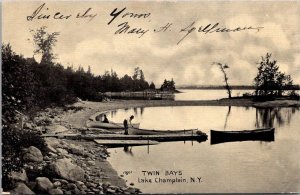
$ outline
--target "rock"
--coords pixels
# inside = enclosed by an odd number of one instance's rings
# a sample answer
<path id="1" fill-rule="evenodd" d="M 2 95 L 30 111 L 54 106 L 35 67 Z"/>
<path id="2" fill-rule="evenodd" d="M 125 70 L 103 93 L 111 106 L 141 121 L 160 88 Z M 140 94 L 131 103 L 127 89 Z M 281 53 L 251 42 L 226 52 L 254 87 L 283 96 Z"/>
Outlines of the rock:
<path id="1" fill-rule="evenodd" d="M 107 187 L 111 186 L 110 182 L 106 182 L 102 184 L 103 189 L 104 188 L 108 188 Z"/>
<path id="2" fill-rule="evenodd" d="M 90 166 L 95 166 L 95 162 L 91 160 L 86 162 L 88 163 L 87 164 Z"/>
<path id="3" fill-rule="evenodd" d="M 64 149 L 60 148 L 56 148 L 56 151 L 61 154 L 65 155 L 69 153 Z"/>
<path id="4" fill-rule="evenodd" d="M 56 134 L 54 133 L 59 133 L 64 132 L 69 130 L 65 127 L 61 125 L 49 125 L 51 126 L 46 126 L 46 129 L 47 133 L 52 133 Z"/>
<path id="5" fill-rule="evenodd" d="M 59 139 L 55 138 L 44 138 L 45 142 L 46 142 L 47 146 L 50 146 L 54 148 L 54 149 L 58 147 L 62 147 L 62 146 Z M 54 150 L 54 154 L 56 151 L 57 150 Z"/>
<path id="6" fill-rule="evenodd" d="M 67 184 L 67 189 L 69 190 L 73 190 L 77 188 L 77 187 L 74 183 L 71 183 Z"/>
<path id="7" fill-rule="evenodd" d="M 56 181 L 53 183 L 54 187 L 59 187 L 63 184 L 59 181 Z"/>
<path id="8" fill-rule="evenodd" d="M 36 184 L 35 188 L 38 192 L 45 193 L 49 191 L 49 190 L 53 188 L 53 184 L 52 183 L 48 178 L 44 177 L 39 177 L 37 178 L 36 179 Z"/>
<path id="9" fill-rule="evenodd" d="M 30 123 L 27 122 L 23 124 L 23 128 L 26 129 L 33 129 L 33 125 L 34 124 Z"/>
<path id="10" fill-rule="evenodd" d="M 98 194 L 100 191 L 100 189 L 95 188 L 91 190 Z"/>
<path id="11" fill-rule="evenodd" d="M 88 188 L 96 188 L 97 186 L 97 185 L 91 182 L 87 182 L 86 185 Z"/>
<path id="12" fill-rule="evenodd" d="M 111 194 L 115 194 L 117 192 L 114 190 L 109 188 L 109 189 L 106 190 L 106 193 Z"/>
<path id="13" fill-rule="evenodd" d="M 44 130 L 43 126 L 38 126 L 34 128 L 34 130 L 42 133 Z"/>
<path id="14" fill-rule="evenodd" d="M 57 157 L 58 155 L 52 152 L 49 152 L 49 155 L 53 157 Z"/>
<path id="15" fill-rule="evenodd" d="M 58 195 L 59 194 L 63 194 L 63 191 L 60 189 L 51 189 L 47 192 L 50 194 L 53 194 Z"/>
<path id="16" fill-rule="evenodd" d="M 30 146 L 26 151 L 24 155 L 23 156 L 23 160 L 27 162 L 42 162 L 43 160 L 43 156 L 40 150 L 37 148 L 33 146 Z"/>
<path id="17" fill-rule="evenodd" d="M 9 177 L 12 181 L 17 182 L 25 182 L 25 184 L 28 180 L 28 178 L 25 170 L 23 169 L 19 172 L 11 172 Z"/>
<path id="18" fill-rule="evenodd" d="M 12 191 L 9 192 L 12 194 L 35 194 L 32 190 L 27 187 L 24 183 L 18 182 L 20 183 L 17 183 L 16 189 L 15 187 Z"/>
<path id="19" fill-rule="evenodd" d="M 72 189 L 73 194 L 81 194 L 81 190 L 80 190 L 76 188 L 73 190 Z"/>
<path id="20" fill-rule="evenodd" d="M 83 182 L 79 181 L 75 181 L 75 185 L 76 185 L 78 189 L 82 190 L 84 185 L 85 185 Z"/>
<path id="21" fill-rule="evenodd" d="M 44 156 L 44 160 L 46 161 L 50 161 L 51 160 L 50 157 L 46 156 Z"/>
<path id="22" fill-rule="evenodd" d="M 69 148 L 68 151 L 73 154 L 84 156 L 86 156 L 86 152 L 84 151 L 85 150 L 80 147 L 81 146 L 76 146 L 75 144 L 69 144 Z"/>
<path id="23" fill-rule="evenodd" d="M 56 153 L 57 152 L 51 145 L 47 145 L 47 149 L 49 152 Z"/>
<path id="24" fill-rule="evenodd" d="M 57 161 L 55 162 L 50 164 L 49 168 L 48 168 L 50 172 L 64 179 L 72 181 L 83 181 L 84 179 L 85 172 L 84 171 L 82 168 L 72 163 L 70 159 L 64 158 L 62 159 L 55 160 Z"/>
<path id="25" fill-rule="evenodd" d="M 69 182 L 67 180 L 61 179 L 53 179 L 54 182 L 60 182 L 62 186 L 63 185 L 67 185 Z"/>
<path id="26" fill-rule="evenodd" d="M 34 189 L 36 185 L 36 182 L 34 181 L 30 181 L 26 183 L 27 187 L 31 189 Z"/>

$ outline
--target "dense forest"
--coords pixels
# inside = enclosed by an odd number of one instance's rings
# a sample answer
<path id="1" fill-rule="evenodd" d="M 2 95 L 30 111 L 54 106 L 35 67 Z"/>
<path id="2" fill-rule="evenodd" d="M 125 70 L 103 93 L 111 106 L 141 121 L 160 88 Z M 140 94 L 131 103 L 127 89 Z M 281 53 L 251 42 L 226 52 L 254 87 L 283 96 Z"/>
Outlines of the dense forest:
<path id="1" fill-rule="evenodd" d="M 93 75 L 90 67 L 85 71 L 81 66 L 76 70 L 71 67 L 64 68 L 61 64 L 43 60 L 39 63 L 33 58 L 25 58 L 21 55 L 18 55 L 14 52 L 9 44 L 2 44 L 2 66 L 3 76 L 2 80 L 3 84 L 3 102 L 8 104 L 3 108 L 7 108 L 11 106 L 11 102 L 25 106 L 24 109 L 32 108 L 32 106 L 45 107 L 53 104 L 56 105 L 62 105 L 74 102 L 77 97 L 84 100 L 101 101 L 103 97 L 103 93 L 110 91 L 114 92 L 125 91 L 132 91 L 155 90 L 155 86 L 153 82 L 149 84 L 145 79 L 143 71 L 138 67 L 135 68 L 132 76 L 126 75 L 119 77 L 115 70 L 107 71 L 102 75 Z M 174 90 L 175 84 L 172 80 L 173 88 L 167 87 Z M 165 85 L 162 85 L 162 89 L 166 90 Z M 169 83 L 165 79 L 165 83 Z"/>

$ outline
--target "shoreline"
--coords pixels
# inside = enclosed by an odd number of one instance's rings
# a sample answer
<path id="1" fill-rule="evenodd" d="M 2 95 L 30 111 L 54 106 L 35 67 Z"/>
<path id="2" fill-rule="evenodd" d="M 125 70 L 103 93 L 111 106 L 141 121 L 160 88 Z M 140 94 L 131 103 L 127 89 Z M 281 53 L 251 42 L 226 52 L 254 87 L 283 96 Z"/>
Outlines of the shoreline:
<path id="1" fill-rule="evenodd" d="M 24 165 L 25 171 L 25 176 L 27 172 L 30 178 L 22 184 L 30 186 L 29 190 L 38 190 L 34 187 L 38 179 L 50 179 L 49 187 L 48 191 L 54 190 L 58 194 L 76 194 L 123 193 L 136 194 L 142 192 L 132 183 L 126 183 L 122 173 L 118 173 L 110 163 L 108 148 L 93 141 L 67 139 L 63 138 L 65 134 L 77 134 L 88 129 L 87 122 L 91 120 L 95 120 L 96 115 L 110 111 L 121 109 L 140 107 L 156 107 L 179 106 L 226 106 L 249 107 L 264 108 L 287 107 L 300 107 L 300 101 L 290 100 L 278 100 L 267 102 L 254 102 L 250 99 L 223 99 L 219 100 L 195 101 L 150 100 L 115 100 L 103 102 L 79 101 L 73 104 L 62 107 L 58 107 L 46 108 L 45 110 L 38 112 L 36 116 L 32 119 L 27 118 L 24 122 L 24 128 L 28 128 L 41 133 L 58 134 L 57 138 L 45 137 L 46 147 L 46 152 L 41 156 L 42 160 L 33 164 L 29 161 Z M 70 173 L 69 167 L 76 174 L 66 175 L 62 173 Z M 43 170 L 44 174 L 37 174 L 39 170 Z M 19 186 L 15 190 L 22 190 L 23 188 Z M 32 165 L 36 169 L 31 169 Z"/>
<path id="2" fill-rule="evenodd" d="M 259 104 L 248 99 L 236 100 L 222 99 L 224 100 L 198 101 L 180 101 L 158 100 L 117 100 L 106 102 L 99 102 L 81 101 L 74 104 L 72 106 L 82 109 L 74 113 L 65 114 L 61 119 L 65 123 L 72 128 L 78 129 L 82 128 L 86 128 L 86 122 L 90 119 L 97 114 L 103 113 L 112 110 L 122 109 L 135 107 L 139 107 L 180 106 L 244 106 L 267 107 L 271 105 L 273 106 L 286 107 L 294 106 L 299 107 L 300 103 L 299 101 L 288 101 L 289 103 L 285 100 L 280 101 L 276 101 L 272 103 L 268 103 L 264 102 Z M 121 187 L 125 187 L 126 183 L 111 165 L 108 159 L 97 162 L 95 166 L 99 166 L 103 170 L 103 174 L 107 176 L 106 178 L 101 178 L 103 182 L 108 182 L 113 185 Z M 87 144 L 91 147 L 97 147 L 95 143 L 91 144 Z M 68 140 L 64 140 L 67 142 L 72 142 L 74 141 Z M 78 140 L 77 144 L 80 144 Z"/>

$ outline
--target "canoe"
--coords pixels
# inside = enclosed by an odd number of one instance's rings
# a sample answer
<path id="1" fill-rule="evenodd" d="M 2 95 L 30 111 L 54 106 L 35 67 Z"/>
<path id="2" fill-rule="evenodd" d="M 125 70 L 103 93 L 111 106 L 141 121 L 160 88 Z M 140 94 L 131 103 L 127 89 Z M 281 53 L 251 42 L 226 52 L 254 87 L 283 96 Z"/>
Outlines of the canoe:
<path id="1" fill-rule="evenodd" d="M 123 123 L 110 123 L 94 122 L 88 122 L 87 125 L 89 127 L 96 128 L 111 129 L 124 129 L 124 127 Z M 141 123 L 134 123 L 130 124 L 132 125 L 128 124 L 129 128 L 131 127 L 138 128 L 140 124 Z"/>
<path id="2" fill-rule="evenodd" d="M 147 129 L 133 128 L 129 128 L 128 131 L 129 135 L 157 135 L 176 134 L 191 134 L 200 135 L 202 132 L 197 129 L 178 130 L 153 130 Z M 103 133 L 104 130 L 106 134 L 107 133 L 115 133 L 122 134 L 124 133 L 124 129 L 123 128 L 107 129 L 106 130 L 97 128 L 90 128 L 86 129 L 95 133 L 99 132 Z"/>
<path id="3" fill-rule="evenodd" d="M 145 129 L 133 128 L 129 128 L 128 131 L 129 135 L 158 135 L 175 134 L 193 134 L 193 132 L 196 136 L 197 130 L 199 133 L 198 129 L 194 129 L 180 130 L 155 130 Z"/>
<path id="4" fill-rule="evenodd" d="M 274 133 L 275 129 L 273 128 L 265 128 L 263 129 L 248 130 L 236 131 L 222 131 L 212 130 L 210 131 L 211 139 L 211 144 L 223 143 L 225 142 L 244 141 L 274 141 Z"/>
<path id="5" fill-rule="evenodd" d="M 108 140 L 102 139 L 96 139 L 93 141 L 100 145 L 117 146 L 124 146 L 128 145 L 132 146 L 147 145 L 155 145 L 160 143 L 158 141 L 148 140 L 114 140 L 106 139 Z"/>

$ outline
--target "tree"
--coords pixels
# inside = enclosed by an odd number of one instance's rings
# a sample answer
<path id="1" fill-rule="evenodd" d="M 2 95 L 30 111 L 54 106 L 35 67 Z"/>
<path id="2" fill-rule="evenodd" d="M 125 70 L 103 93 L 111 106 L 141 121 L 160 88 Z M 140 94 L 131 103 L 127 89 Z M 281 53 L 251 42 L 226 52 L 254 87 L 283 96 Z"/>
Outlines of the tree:
<path id="1" fill-rule="evenodd" d="M 224 76 L 225 88 L 227 91 L 229 99 L 230 99 L 232 98 L 231 93 L 231 88 L 228 83 L 228 79 L 227 74 L 225 70 L 226 69 L 230 67 L 226 64 L 224 64 L 217 62 L 212 63 L 218 65 Z"/>
<path id="2" fill-rule="evenodd" d="M 283 93 L 285 89 L 289 86 L 293 85 L 293 82 L 290 75 L 286 75 L 286 74 L 279 71 L 279 67 L 276 60 L 272 60 L 271 58 L 272 54 L 268 53 L 267 53 L 265 57 L 260 57 L 262 58 L 260 62 L 259 61 L 258 71 L 257 75 L 254 80 L 255 88 L 255 92 L 257 96 L 282 96 Z"/>
<path id="3" fill-rule="evenodd" d="M 54 48 L 56 41 L 57 43 L 57 38 L 59 34 L 59 32 L 55 32 L 51 33 L 46 32 L 46 28 L 48 28 L 44 26 L 36 30 L 30 30 L 30 33 L 31 31 L 33 37 L 33 41 L 36 47 L 35 51 L 34 49 L 34 54 L 40 54 L 42 55 L 41 62 L 42 64 L 52 62 L 53 59 L 55 59 L 55 55 L 53 53 L 53 46 Z"/>
<path id="4" fill-rule="evenodd" d="M 156 88 L 155 84 L 152 82 L 151 83 L 149 87 L 151 89 L 155 90 Z"/>
<path id="5" fill-rule="evenodd" d="M 162 92 L 163 91 L 170 91 L 174 92 L 176 90 L 175 83 L 172 77 L 171 81 L 165 79 L 163 83 L 160 88 Z"/>

